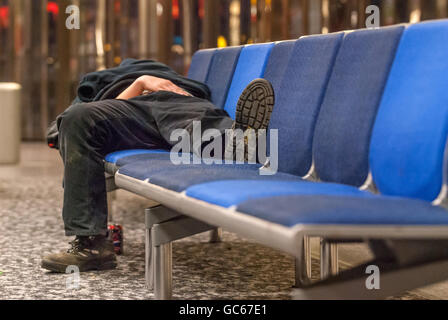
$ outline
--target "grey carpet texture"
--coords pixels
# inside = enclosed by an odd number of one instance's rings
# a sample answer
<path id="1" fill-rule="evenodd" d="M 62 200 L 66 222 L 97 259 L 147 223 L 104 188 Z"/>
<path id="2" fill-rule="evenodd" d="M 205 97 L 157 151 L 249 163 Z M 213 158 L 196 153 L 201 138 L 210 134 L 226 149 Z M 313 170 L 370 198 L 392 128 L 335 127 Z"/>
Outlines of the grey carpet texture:
<path id="1" fill-rule="evenodd" d="M 73 275 L 50 273 L 40 268 L 40 261 L 43 254 L 67 249 L 69 239 L 64 236 L 61 214 L 62 193 L 61 178 L 57 175 L 36 175 L 29 177 L 0 178 L 0 299 L 153 299 L 153 292 L 145 287 L 144 276 L 144 220 L 143 209 L 148 205 L 148 201 L 120 190 L 117 200 L 114 203 L 114 220 L 124 226 L 125 246 L 125 254 L 118 258 L 119 262 L 118 269 L 109 271 L 81 273 L 79 281 L 79 288 L 75 289 L 68 288 L 66 284 L 72 284 Z M 292 257 L 275 250 L 259 245 L 228 232 L 223 232 L 223 243 L 212 244 L 207 242 L 208 234 L 206 233 L 175 242 L 173 246 L 173 299 L 290 299 L 290 294 L 294 279 L 294 266 Z M 394 299 L 416 300 L 424 298 L 410 293 Z M 313 259 L 313 277 L 318 278 L 319 268 L 318 261 Z"/>

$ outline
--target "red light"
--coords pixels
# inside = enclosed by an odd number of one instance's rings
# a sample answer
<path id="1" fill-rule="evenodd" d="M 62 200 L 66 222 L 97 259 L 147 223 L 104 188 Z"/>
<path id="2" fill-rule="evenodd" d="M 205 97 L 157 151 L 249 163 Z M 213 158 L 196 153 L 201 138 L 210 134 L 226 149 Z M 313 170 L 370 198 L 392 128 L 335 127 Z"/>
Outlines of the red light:
<path id="1" fill-rule="evenodd" d="M 58 15 L 59 11 L 59 7 L 57 3 L 53 2 L 48 2 L 47 6 L 47 10 L 48 12 L 53 14 L 54 15 Z"/>
<path id="2" fill-rule="evenodd" d="M 173 0 L 172 13 L 173 19 L 175 19 L 175 20 L 179 19 L 180 13 L 179 5 L 179 1 L 177 0 Z"/>
<path id="3" fill-rule="evenodd" d="M 117 0 L 114 4 L 114 7 L 115 13 L 120 13 L 121 9 L 121 3 L 118 1 Z"/>
<path id="4" fill-rule="evenodd" d="M 9 7 L 5 6 L 4 7 L 0 7 L 0 26 L 5 27 L 7 27 L 9 24 Z"/>
<path id="5" fill-rule="evenodd" d="M 0 18 L 5 19 L 7 19 L 9 15 L 9 7 L 5 7 L 7 6 L 3 7 L 0 7 Z"/>
<path id="6" fill-rule="evenodd" d="M 203 19 L 205 14 L 204 9 L 204 0 L 199 0 L 198 6 L 199 10 L 198 14 L 201 20 L 202 19 Z"/>

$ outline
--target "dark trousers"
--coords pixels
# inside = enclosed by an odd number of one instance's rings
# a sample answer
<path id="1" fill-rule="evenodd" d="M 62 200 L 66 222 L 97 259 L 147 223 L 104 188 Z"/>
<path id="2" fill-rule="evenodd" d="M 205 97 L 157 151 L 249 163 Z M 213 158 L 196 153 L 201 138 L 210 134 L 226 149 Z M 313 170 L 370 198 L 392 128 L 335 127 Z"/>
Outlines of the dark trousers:
<path id="1" fill-rule="evenodd" d="M 59 133 L 59 147 L 61 156 L 64 163 L 64 193 L 63 214 L 66 236 L 80 235 L 78 236 L 105 235 L 107 230 L 107 198 L 104 169 L 104 157 L 111 152 L 129 149 L 141 149 L 170 148 L 169 136 L 172 129 L 189 129 L 193 121 L 201 121 L 204 130 L 208 128 L 215 128 L 223 132 L 232 126 L 232 121 L 226 112 L 215 108 L 210 102 L 196 98 L 191 98 L 180 96 L 166 92 L 162 92 L 142 98 L 127 100 L 107 100 L 73 105 L 57 118 Z"/>

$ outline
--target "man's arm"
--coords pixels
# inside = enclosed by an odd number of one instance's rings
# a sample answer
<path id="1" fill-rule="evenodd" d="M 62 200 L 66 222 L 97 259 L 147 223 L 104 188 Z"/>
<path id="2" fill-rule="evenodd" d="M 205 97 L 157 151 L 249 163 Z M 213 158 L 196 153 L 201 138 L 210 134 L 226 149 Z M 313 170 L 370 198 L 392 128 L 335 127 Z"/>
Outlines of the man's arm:
<path id="1" fill-rule="evenodd" d="M 139 96 L 146 92 L 168 91 L 187 96 L 192 96 L 192 95 L 168 80 L 151 76 L 143 76 L 134 81 L 134 83 L 121 93 L 116 99 L 121 99 L 125 100 L 130 99 L 134 97 Z"/>

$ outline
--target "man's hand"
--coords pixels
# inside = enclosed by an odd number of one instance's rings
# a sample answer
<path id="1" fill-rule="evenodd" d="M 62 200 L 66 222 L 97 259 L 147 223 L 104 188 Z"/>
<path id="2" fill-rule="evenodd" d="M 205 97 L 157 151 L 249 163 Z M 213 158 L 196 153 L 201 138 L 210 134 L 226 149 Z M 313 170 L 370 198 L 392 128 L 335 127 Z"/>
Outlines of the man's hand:
<path id="1" fill-rule="evenodd" d="M 187 96 L 191 96 L 191 94 L 190 94 L 181 88 L 176 85 L 172 82 L 168 80 L 151 76 L 143 76 L 136 80 L 141 84 L 143 91 L 155 92 L 160 91 L 168 91 Z"/>
<path id="2" fill-rule="evenodd" d="M 139 78 L 129 87 L 118 96 L 117 99 L 130 99 L 134 97 L 139 96 L 145 93 L 148 93 L 160 91 L 167 91 L 186 96 L 192 96 L 192 95 L 168 80 L 151 76 L 146 75 Z"/>

